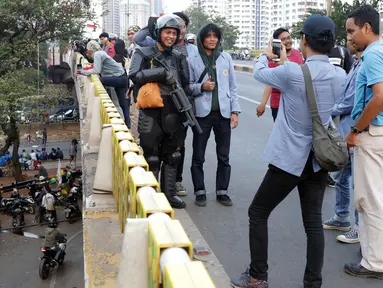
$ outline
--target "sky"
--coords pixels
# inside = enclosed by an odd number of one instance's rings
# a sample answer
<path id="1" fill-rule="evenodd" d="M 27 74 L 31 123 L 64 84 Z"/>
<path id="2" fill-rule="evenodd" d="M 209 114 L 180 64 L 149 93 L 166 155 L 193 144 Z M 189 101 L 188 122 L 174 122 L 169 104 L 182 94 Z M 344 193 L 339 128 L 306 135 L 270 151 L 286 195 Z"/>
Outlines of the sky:
<path id="1" fill-rule="evenodd" d="M 164 5 L 165 13 L 170 13 L 185 10 L 191 4 L 191 0 L 164 0 Z"/>

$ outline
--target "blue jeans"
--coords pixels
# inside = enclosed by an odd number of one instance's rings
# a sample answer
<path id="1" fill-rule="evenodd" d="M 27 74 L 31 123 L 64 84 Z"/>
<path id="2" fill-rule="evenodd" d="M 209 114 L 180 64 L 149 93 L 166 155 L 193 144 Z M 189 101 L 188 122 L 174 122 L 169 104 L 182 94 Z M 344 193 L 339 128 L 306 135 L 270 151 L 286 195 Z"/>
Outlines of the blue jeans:
<path id="1" fill-rule="evenodd" d="M 336 199 L 335 212 L 337 221 L 342 222 L 350 222 L 350 214 L 349 210 L 351 195 L 351 187 L 353 187 L 352 174 L 353 176 L 353 155 L 351 155 L 350 159 L 345 168 L 338 172 L 332 174 L 334 180 L 336 184 Z M 355 228 L 357 228 L 359 224 L 359 220 L 358 213 L 355 208 Z"/>
<path id="2" fill-rule="evenodd" d="M 123 76 L 110 76 L 100 77 L 100 79 L 101 83 L 105 86 L 109 86 L 114 87 L 118 98 L 119 104 L 123 112 L 125 120 L 125 122 L 128 128 L 130 128 L 130 100 L 126 97 L 126 93 L 128 89 L 128 80 L 126 74 L 121 75 Z M 109 90 L 108 92 L 109 96 L 111 96 Z"/>

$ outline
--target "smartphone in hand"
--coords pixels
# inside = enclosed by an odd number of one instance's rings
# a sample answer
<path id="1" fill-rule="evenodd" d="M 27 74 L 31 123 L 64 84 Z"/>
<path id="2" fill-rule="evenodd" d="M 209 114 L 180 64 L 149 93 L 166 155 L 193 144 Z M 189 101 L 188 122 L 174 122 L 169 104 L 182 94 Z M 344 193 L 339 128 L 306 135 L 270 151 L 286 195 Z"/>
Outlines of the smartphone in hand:
<path id="1" fill-rule="evenodd" d="M 272 50 L 273 54 L 277 55 L 279 57 L 271 60 L 275 61 L 273 62 L 278 62 L 280 61 L 281 45 L 281 40 L 279 39 L 273 39 L 272 46 Z"/>

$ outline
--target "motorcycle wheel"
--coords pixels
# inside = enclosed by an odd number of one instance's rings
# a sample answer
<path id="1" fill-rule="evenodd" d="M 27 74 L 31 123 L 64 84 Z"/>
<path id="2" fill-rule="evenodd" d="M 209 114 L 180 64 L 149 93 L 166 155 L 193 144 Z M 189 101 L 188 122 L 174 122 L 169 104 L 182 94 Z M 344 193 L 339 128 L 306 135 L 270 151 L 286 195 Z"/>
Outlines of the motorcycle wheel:
<path id="1" fill-rule="evenodd" d="M 44 258 L 42 258 L 40 262 L 39 270 L 39 274 L 40 278 L 44 280 L 48 278 L 50 270 L 50 265 L 48 259 Z"/>
<path id="2" fill-rule="evenodd" d="M 65 259 L 65 251 L 62 251 L 58 259 L 58 264 L 61 265 L 62 265 Z"/>
<path id="3" fill-rule="evenodd" d="M 35 212 L 35 207 L 34 206 L 30 204 L 29 206 L 28 204 L 28 213 L 33 214 L 35 214 L 36 210 Z"/>
<path id="4" fill-rule="evenodd" d="M 71 224 L 72 224 L 76 221 L 72 219 L 68 219 L 68 223 Z"/>

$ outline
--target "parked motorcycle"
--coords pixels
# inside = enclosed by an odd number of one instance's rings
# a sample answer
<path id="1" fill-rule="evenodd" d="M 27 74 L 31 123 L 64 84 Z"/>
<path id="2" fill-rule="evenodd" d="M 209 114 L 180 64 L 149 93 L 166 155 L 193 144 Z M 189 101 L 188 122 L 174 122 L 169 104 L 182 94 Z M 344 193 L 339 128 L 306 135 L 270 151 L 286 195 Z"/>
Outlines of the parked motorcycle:
<path id="1" fill-rule="evenodd" d="M 7 214 L 12 215 L 12 207 L 14 203 L 17 200 L 14 198 L 0 198 L 0 210 L 5 211 Z"/>
<path id="2" fill-rule="evenodd" d="M 20 200 L 16 200 L 13 205 L 12 210 L 12 226 L 16 228 L 20 227 L 25 225 L 24 216 L 24 212 L 21 205 Z"/>
<path id="3" fill-rule="evenodd" d="M 36 210 L 36 204 L 32 197 L 30 196 L 21 196 L 20 199 L 21 204 L 23 209 L 27 212 L 31 214 L 35 214 Z"/>
<path id="4" fill-rule="evenodd" d="M 51 270 L 52 269 L 56 266 L 56 262 L 54 261 L 56 254 L 56 250 L 48 247 L 41 247 L 41 252 L 43 253 L 42 257 L 38 258 L 40 259 L 39 272 L 39 276 L 44 280 L 48 278 Z M 67 239 L 63 237 L 63 242 L 59 243 L 59 247 L 61 250 L 60 254 L 58 258 L 58 263 L 59 265 L 63 264 L 66 254 L 65 249 L 66 251 L 66 247 Z"/>
<path id="5" fill-rule="evenodd" d="M 71 225 L 74 221 L 74 219 L 81 216 L 81 212 L 79 207 L 78 204 L 78 189 L 77 187 L 73 187 L 70 192 L 71 193 L 67 196 L 67 200 L 64 211 L 65 213 L 65 217 Z"/>

